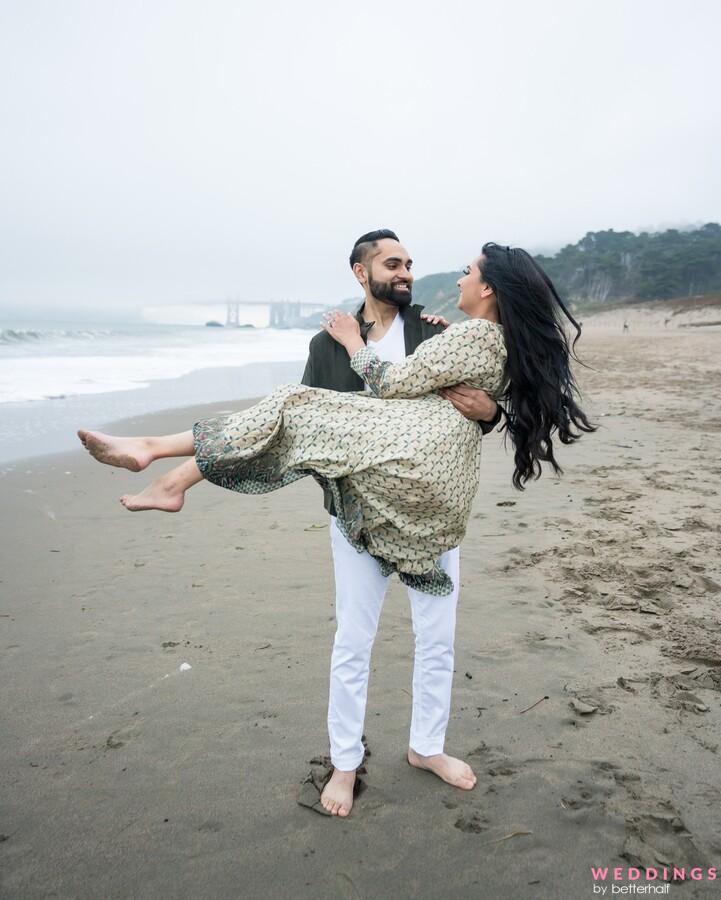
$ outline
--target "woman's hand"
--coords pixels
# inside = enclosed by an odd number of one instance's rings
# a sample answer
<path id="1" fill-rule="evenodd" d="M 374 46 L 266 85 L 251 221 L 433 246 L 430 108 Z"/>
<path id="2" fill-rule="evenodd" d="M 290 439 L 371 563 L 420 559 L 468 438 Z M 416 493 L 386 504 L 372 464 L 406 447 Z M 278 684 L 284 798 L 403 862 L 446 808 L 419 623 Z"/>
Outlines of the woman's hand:
<path id="1" fill-rule="evenodd" d="M 360 334 L 360 326 L 356 318 L 352 315 L 334 310 L 323 315 L 322 322 L 322 327 L 333 339 L 344 346 L 350 355 L 365 345 Z"/>
<path id="2" fill-rule="evenodd" d="M 421 313 L 420 318 L 432 325 L 441 324 L 444 328 L 448 327 L 450 323 L 441 315 L 425 313 Z"/>

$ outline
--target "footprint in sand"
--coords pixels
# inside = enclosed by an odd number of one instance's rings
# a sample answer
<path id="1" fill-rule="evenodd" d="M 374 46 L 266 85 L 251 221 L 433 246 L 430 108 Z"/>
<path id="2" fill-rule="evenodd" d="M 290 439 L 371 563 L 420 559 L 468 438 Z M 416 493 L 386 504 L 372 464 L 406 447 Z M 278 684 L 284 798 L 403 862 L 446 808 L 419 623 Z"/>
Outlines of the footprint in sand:
<path id="1" fill-rule="evenodd" d="M 704 855 L 694 844 L 692 835 L 688 830 L 676 810 L 669 803 L 667 809 L 643 814 L 635 814 L 631 811 L 626 817 L 626 839 L 620 855 L 632 865 L 645 868 L 658 868 L 661 864 L 671 870 L 675 867 L 687 869 L 697 867 L 706 868 L 709 864 Z"/>
<path id="2" fill-rule="evenodd" d="M 699 693 L 704 690 L 704 686 L 696 682 L 691 678 L 682 674 L 666 675 L 653 671 L 649 676 L 650 692 L 651 696 L 667 708 L 696 713 L 704 713 L 709 711 L 709 707 Z"/>
<path id="3" fill-rule="evenodd" d="M 127 742 L 140 735 L 141 731 L 138 726 L 131 724 L 122 727 L 110 734 L 106 740 L 106 747 L 109 749 L 118 749 L 124 746 Z"/>
<path id="4" fill-rule="evenodd" d="M 604 636 L 616 633 L 621 633 L 625 634 L 631 632 L 636 634 L 640 638 L 646 641 L 653 639 L 656 636 L 650 631 L 634 625 L 631 623 L 617 620 L 608 624 L 600 624 L 585 622 L 581 624 L 581 630 L 588 634 Z"/>
<path id="5" fill-rule="evenodd" d="M 90 630 L 91 631 L 78 632 L 75 637 L 84 642 L 89 642 L 95 640 L 99 636 L 99 632 Z"/>
<path id="6" fill-rule="evenodd" d="M 589 809 L 597 808 L 602 811 L 604 802 L 613 795 L 615 782 L 608 779 L 605 773 L 599 777 L 595 777 L 591 780 L 577 779 L 576 783 L 569 789 L 565 790 L 559 802 L 562 808 L 571 812 L 584 812 Z"/>
<path id="7" fill-rule="evenodd" d="M 721 666 L 715 666 L 707 669 L 700 667 L 694 667 L 691 669 L 682 670 L 682 674 L 689 677 L 691 683 L 698 687 L 707 688 L 717 691 L 721 691 Z"/>
<path id="8" fill-rule="evenodd" d="M 588 720 L 598 715 L 602 716 L 613 713 L 617 708 L 613 705 L 605 703 L 600 694 L 601 688 L 578 688 L 580 689 L 567 691 L 571 696 L 568 704 L 577 717 Z"/>
<path id="9" fill-rule="evenodd" d="M 721 619 L 710 617 L 696 618 L 688 617 L 682 618 L 674 618 L 668 625 L 666 631 L 666 637 L 669 642 L 660 649 L 664 655 L 688 660 L 694 663 L 715 666 L 721 665 L 721 647 L 719 646 L 718 635 L 721 631 Z"/>
<path id="10" fill-rule="evenodd" d="M 467 759 L 482 757 L 486 774 L 492 778 L 512 777 L 518 773 L 518 767 L 512 763 L 504 748 L 500 747 L 491 747 L 482 741 L 479 746 L 472 750 L 467 755 Z"/>
<path id="11" fill-rule="evenodd" d="M 65 703 L 71 705 L 78 705 L 74 699 L 74 694 L 70 692 L 67 692 L 57 696 L 55 699 L 59 702 Z"/>
<path id="12" fill-rule="evenodd" d="M 489 830 L 490 826 L 490 821 L 478 812 L 462 813 L 454 824 L 454 827 L 466 833 L 481 833 Z"/>
<path id="13" fill-rule="evenodd" d="M 703 591 L 707 593 L 715 594 L 721 592 L 721 585 L 705 575 L 701 574 L 697 576 L 697 578 Z"/>
<path id="14" fill-rule="evenodd" d="M 668 789 L 658 786 L 647 788 L 638 773 L 625 771 L 613 763 L 606 761 L 596 761 L 593 766 L 597 771 L 611 774 L 616 784 L 624 790 L 622 794 L 612 793 L 604 803 L 604 812 L 610 815 L 623 817 L 625 825 L 625 839 L 620 855 L 632 865 L 643 868 L 676 867 L 681 868 L 708 867 L 709 863 L 694 842 L 692 833 L 687 828 L 674 804 L 664 795 Z M 708 802 L 718 803 L 716 798 Z"/>

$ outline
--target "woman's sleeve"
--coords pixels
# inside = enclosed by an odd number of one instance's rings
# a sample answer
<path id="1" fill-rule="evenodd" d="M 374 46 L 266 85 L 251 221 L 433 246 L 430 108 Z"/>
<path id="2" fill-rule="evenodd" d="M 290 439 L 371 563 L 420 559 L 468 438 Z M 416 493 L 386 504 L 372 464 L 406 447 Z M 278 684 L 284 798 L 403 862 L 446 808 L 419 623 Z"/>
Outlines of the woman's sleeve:
<path id="1" fill-rule="evenodd" d="M 473 320 L 473 322 L 451 325 L 445 331 L 433 336 L 419 345 L 415 352 L 400 363 L 382 362 L 373 350 L 366 347 L 355 352 L 350 359 L 350 366 L 365 381 L 376 396 L 384 398 L 410 398 L 425 395 L 441 388 L 477 378 L 482 367 L 480 355 L 486 353 L 498 353 L 503 342 L 496 329 L 484 321 Z"/>

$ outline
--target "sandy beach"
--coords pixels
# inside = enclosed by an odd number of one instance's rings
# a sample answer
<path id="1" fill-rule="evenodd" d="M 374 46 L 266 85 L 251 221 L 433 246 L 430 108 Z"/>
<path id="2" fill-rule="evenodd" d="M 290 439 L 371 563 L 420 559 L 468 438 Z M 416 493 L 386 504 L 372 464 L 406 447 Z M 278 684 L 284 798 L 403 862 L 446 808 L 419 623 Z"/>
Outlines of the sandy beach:
<path id="1" fill-rule="evenodd" d="M 612 327 L 588 327 L 579 351 L 592 368 L 579 371 L 587 408 L 602 428 L 561 453 L 565 477 L 548 475 L 521 494 L 511 488 L 511 462 L 498 432 L 485 439 L 482 482 L 462 552 L 453 704 L 445 751 L 469 761 L 479 779 L 474 791 L 462 792 L 407 764 L 413 641 L 407 597 L 396 580 L 388 595 L 374 649 L 365 732 L 369 751 L 362 788 L 349 819 L 329 818 L 297 803 L 304 781 L 329 751 L 325 719 L 335 607 L 327 522 L 319 487 L 309 478 L 275 494 L 245 497 L 204 484 L 192 492 L 181 515 L 128 514 L 116 499 L 148 477 L 97 465 L 81 450 L 33 459 L 3 476 L 0 644 L 3 720 L 1 735 L 0 896 L 9 900 L 165 900 L 245 898 L 582 898 L 595 893 L 591 867 L 700 867 L 705 880 L 670 885 L 669 896 L 693 898 L 719 893 L 706 871 L 721 864 L 721 443 L 721 332 L 714 328 L 663 329 L 635 324 L 628 335 Z M 125 420 L 115 430 L 127 434 L 177 431 L 212 411 L 233 408 L 228 402 Z"/>

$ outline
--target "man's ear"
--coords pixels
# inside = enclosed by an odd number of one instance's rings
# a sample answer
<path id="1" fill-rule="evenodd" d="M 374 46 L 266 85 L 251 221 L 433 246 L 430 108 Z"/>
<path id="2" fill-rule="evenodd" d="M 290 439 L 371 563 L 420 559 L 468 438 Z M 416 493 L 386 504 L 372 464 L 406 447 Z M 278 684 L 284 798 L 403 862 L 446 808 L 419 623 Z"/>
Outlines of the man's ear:
<path id="1" fill-rule="evenodd" d="M 353 265 L 353 271 L 357 279 L 361 285 L 365 286 L 368 279 L 367 272 L 365 267 L 362 263 L 358 262 Z"/>

